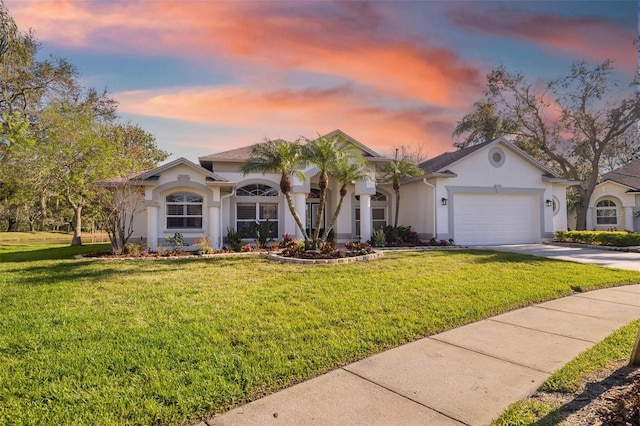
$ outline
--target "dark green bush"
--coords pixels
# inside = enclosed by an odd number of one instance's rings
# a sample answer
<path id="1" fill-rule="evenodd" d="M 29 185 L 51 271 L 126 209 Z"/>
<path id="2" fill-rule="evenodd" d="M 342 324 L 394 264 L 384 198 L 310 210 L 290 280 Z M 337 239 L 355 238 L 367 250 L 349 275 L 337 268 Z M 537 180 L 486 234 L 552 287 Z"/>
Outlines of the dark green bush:
<path id="1" fill-rule="evenodd" d="M 612 246 L 621 247 L 640 246 L 640 234 L 623 231 L 557 231 L 554 238 L 556 241 L 586 244 Z"/>

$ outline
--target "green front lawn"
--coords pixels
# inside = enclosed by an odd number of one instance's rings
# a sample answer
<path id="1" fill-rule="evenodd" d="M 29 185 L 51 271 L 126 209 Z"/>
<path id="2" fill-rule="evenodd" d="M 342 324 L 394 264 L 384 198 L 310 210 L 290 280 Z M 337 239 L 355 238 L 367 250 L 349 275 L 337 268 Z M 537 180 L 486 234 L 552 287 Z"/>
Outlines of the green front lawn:
<path id="1" fill-rule="evenodd" d="M 144 261 L 99 261 L 54 259 L 55 249 L 0 246 L 0 424 L 173 424 L 188 423 L 391 347 L 525 305 L 571 294 L 572 288 L 585 290 L 640 282 L 640 273 L 606 269 L 514 254 L 483 251 L 388 252 L 383 259 L 367 263 L 321 266 L 279 264 L 256 256 Z M 65 248 L 63 258 L 73 254 Z"/>

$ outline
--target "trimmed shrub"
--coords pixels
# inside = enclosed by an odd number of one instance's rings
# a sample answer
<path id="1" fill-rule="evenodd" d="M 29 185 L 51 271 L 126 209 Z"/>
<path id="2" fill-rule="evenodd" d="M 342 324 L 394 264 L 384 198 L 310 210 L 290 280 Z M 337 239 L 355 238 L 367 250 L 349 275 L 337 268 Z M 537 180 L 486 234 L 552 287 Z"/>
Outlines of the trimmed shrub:
<path id="1" fill-rule="evenodd" d="M 640 246 L 640 234 L 633 233 L 625 231 L 557 231 L 554 235 L 554 241 L 585 244 L 621 247 Z"/>

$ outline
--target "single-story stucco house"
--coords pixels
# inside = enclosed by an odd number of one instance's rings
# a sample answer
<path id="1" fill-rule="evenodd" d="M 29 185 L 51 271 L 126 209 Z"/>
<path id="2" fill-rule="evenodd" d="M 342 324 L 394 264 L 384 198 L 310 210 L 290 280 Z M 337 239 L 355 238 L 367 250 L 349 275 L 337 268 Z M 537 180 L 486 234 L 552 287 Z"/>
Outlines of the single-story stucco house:
<path id="1" fill-rule="evenodd" d="M 565 189 L 568 183 L 503 138 L 457 151 L 443 154 L 421 164 L 426 176 L 402 182 L 401 191 L 401 204 L 399 224 L 412 227 L 424 239 L 452 239 L 462 244 L 531 243 L 552 237 L 554 231 L 567 229 Z M 268 220 L 277 223 L 276 235 L 301 236 L 279 188 L 280 174 L 241 174 L 240 167 L 250 157 L 250 146 L 198 158 L 199 164 L 181 158 L 131 178 L 130 182 L 139 187 L 145 206 L 135 218 L 132 241 L 145 241 L 153 251 L 170 236 L 179 231 L 188 243 L 202 237 L 209 237 L 213 247 L 222 247 L 228 228 L 242 233 L 246 223 Z M 373 230 L 391 223 L 395 207 L 394 192 L 390 184 L 378 180 L 353 182 L 334 228 L 334 240 L 339 243 L 370 238 Z M 313 222 L 318 204 L 318 169 L 312 165 L 302 171 L 308 179 L 301 181 L 294 178 L 292 196 L 297 210 L 310 229 L 318 225 Z M 376 176 L 377 166 L 391 161 L 337 129 L 326 137 L 340 135 L 359 147 L 370 166 L 372 176 Z M 339 198 L 339 187 L 331 181 L 328 191 L 328 212 L 334 210 Z"/>
<path id="2" fill-rule="evenodd" d="M 624 230 L 635 232 L 640 231 L 640 160 L 633 160 L 626 165 L 603 175 L 601 181 L 595 188 L 589 203 L 586 226 L 587 229 L 604 230 Z"/>

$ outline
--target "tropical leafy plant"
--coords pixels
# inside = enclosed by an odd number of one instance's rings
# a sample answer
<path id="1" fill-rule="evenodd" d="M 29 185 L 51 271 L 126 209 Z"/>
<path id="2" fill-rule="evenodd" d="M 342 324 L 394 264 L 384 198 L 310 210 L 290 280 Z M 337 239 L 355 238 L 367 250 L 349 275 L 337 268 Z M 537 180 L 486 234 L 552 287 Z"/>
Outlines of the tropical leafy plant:
<path id="1" fill-rule="evenodd" d="M 229 249 L 234 252 L 240 252 L 242 245 L 242 239 L 239 233 L 233 228 L 229 227 L 227 230 L 226 242 Z"/>
<path id="2" fill-rule="evenodd" d="M 266 248 L 269 243 L 273 241 L 275 232 L 275 229 L 277 224 L 268 220 L 264 221 L 257 221 L 254 223 L 249 223 L 246 225 L 246 229 L 249 236 L 254 239 L 257 249 Z"/>

